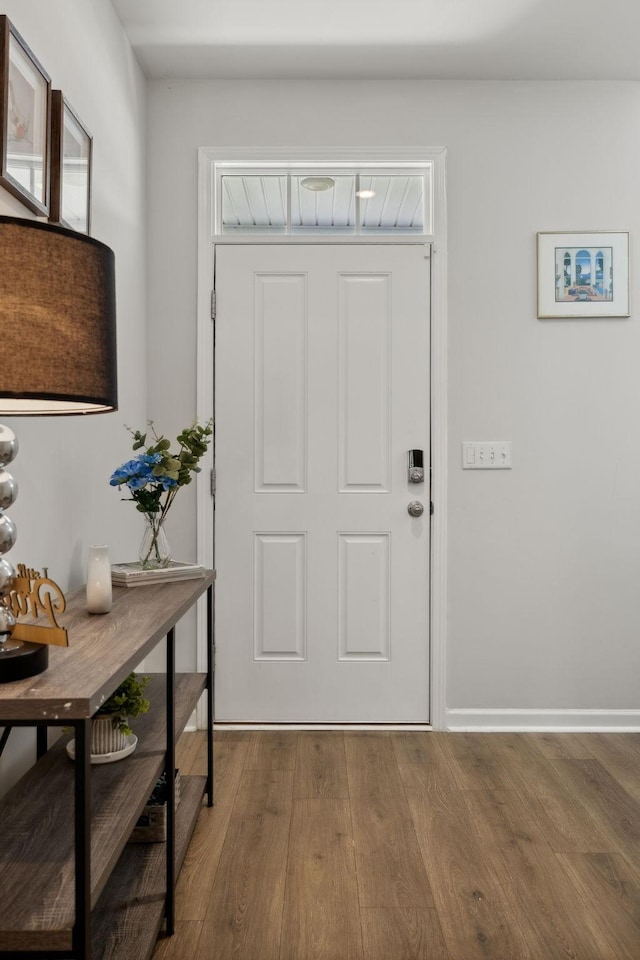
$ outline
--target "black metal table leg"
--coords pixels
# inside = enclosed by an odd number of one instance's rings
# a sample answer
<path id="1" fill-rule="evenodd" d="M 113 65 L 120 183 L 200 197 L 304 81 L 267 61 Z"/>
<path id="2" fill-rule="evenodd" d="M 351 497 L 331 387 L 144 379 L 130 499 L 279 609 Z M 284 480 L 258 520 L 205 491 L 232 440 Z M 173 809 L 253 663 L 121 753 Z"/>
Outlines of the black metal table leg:
<path id="1" fill-rule="evenodd" d="M 166 934 L 173 935 L 175 927 L 175 632 L 172 627 L 167 636 L 166 663 L 166 707 L 167 713 L 166 724 L 167 736 L 165 774 L 167 787 L 167 829 L 166 852 L 166 893 L 165 912 Z"/>
<path id="2" fill-rule="evenodd" d="M 212 807 L 214 803 L 214 764 L 213 741 L 214 695 L 214 658 L 213 635 L 213 584 L 207 590 L 207 717 L 207 779 L 206 783 L 207 803 L 208 807 Z"/>
<path id="3" fill-rule="evenodd" d="M 90 738 L 91 720 L 87 719 L 74 721 L 75 735 L 75 920 L 72 939 L 74 955 L 79 960 L 91 960 L 91 842 L 90 819 Z"/>
<path id="4" fill-rule="evenodd" d="M 13 728 L 10 724 L 4 727 L 2 735 L 0 737 L 0 756 L 1 756 L 5 748 Z"/>
<path id="5" fill-rule="evenodd" d="M 48 729 L 46 725 L 38 725 L 36 729 L 36 749 L 37 759 L 41 759 L 46 753 L 48 749 Z"/>

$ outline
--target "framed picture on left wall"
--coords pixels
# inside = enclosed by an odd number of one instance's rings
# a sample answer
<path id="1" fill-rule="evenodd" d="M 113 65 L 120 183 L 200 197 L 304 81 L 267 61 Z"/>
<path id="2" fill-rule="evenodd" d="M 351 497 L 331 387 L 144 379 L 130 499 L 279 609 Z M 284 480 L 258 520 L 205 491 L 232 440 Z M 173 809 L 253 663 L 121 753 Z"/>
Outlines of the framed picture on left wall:
<path id="1" fill-rule="evenodd" d="M 52 90 L 52 140 L 50 221 L 86 234 L 90 234 L 91 204 L 92 155 L 93 138 L 61 90 Z"/>
<path id="2" fill-rule="evenodd" d="M 49 175 L 51 79 L 6 15 L 0 15 L 0 183 L 34 213 L 47 216 L 49 212 Z"/>

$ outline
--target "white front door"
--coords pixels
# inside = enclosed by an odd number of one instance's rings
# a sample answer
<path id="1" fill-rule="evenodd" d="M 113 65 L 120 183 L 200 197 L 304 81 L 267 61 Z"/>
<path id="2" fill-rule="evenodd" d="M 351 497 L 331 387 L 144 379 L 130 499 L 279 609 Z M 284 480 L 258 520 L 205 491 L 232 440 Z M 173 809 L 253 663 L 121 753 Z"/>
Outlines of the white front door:
<path id="1" fill-rule="evenodd" d="M 215 448 L 217 485 L 215 517 L 216 613 L 215 717 L 218 722 L 363 723 L 424 723 L 429 721 L 429 334 L 430 268 L 428 245 L 284 245 L 221 245 L 216 248 Z M 408 450 L 422 450 L 425 483 L 408 482 Z M 425 508 L 421 517 L 410 516 L 407 505 L 417 499 Z"/>

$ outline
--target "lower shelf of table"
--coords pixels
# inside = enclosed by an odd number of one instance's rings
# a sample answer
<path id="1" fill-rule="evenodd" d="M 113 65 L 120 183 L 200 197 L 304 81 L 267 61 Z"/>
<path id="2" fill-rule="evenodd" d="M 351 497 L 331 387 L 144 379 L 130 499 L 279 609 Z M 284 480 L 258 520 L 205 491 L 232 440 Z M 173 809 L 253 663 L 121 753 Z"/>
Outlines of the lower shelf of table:
<path id="1" fill-rule="evenodd" d="M 166 842 L 152 843 L 132 843 L 125 846 L 92 912 L 91 921 L 92 947 L 91 960 L 149 960 L 164 918 L 166 879 Z M 175 857 L 177 877 L 202 806 L 207 778 L 198 776 L 181 777 L 181 798 L 176 811 L 176 834 Z M 71 929 L 57 930 L 5 931 L 0 937 L 0 956 L 16 960 L 29 951 L 71 951 Z"/>
<path id="2" fill-rule="evenodd" d="M 0 958 L 12 951 L 45 950 L 68 950 L 71 944 L 71 931 L 75 918 L 74 837 L 74 767 L 61 738 L 0 801 Z M 166 716 L 165 677 L 153 675 L 148 687 L 151 710 L 135 720 L 139 744 L 132 756 L 117 763 L 91 766 L 91 903 L 94 909 L 135 825 L 137 819 L 163 768 L 166 744 Z M 204 688 L 205 678 L 199 674 L 178 674 L 176 678 L 176 734 L 183 730 Z"/>
<path id="3" fill-rule="evenodd" d="M 166 843 L 137 843 L 127 845 L 93 912 L 92 919 L 92 960 L 149 960 L 164 918 L 166 869 Z M 176 875 L 180 869 L 201 808 L 206 782 L 205 777 L 184 777 L 181 781 L 181 799 L 176 811 Z"/>

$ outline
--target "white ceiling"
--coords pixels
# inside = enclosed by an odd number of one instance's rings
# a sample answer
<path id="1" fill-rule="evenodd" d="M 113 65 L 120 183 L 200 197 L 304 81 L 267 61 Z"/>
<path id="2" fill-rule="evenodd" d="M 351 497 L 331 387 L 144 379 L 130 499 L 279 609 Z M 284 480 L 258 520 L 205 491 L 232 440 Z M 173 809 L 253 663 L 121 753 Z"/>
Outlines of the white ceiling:
<path id="1" fill-rule="evenodd" d="M 112 0 L 146 75 L 155 78 L 346 78 L 517 79 L 640 80 L 640 0 Z"/>

